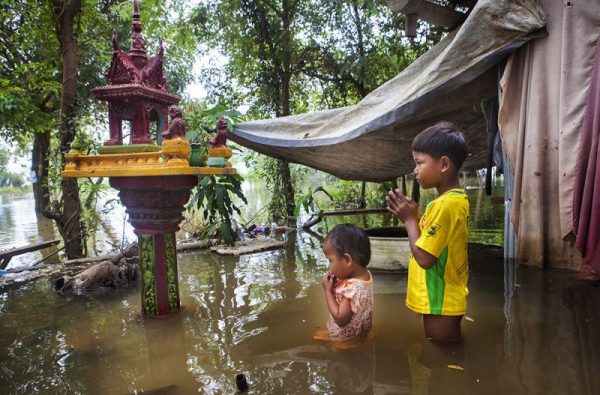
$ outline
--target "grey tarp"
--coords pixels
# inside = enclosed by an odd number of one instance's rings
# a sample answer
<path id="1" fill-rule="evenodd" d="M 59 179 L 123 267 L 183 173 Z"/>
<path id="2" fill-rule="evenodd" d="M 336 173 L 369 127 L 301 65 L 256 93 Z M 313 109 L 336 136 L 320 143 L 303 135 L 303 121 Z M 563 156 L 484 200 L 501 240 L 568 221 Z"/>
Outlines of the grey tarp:
<path id="1" fill-rule="evenodd" d="M 476 111 L 483 99 L 497 97 L 497 72 L 494 66 L 511 52 L 528 40 L 528 34 L 545 26 L 543 13 L 536 0 L 480 0 L 461 27 L 448 35 L 438 44 L 395 77 L 372 92 L 357 104 L 352 106 L 279 118 L 242 123 L 235 126 L 231 137 L 233 141 L 262 153 L 322 170 L 342 178 L 380 182 L 411 172 L 413 167 L 410 146 L 412 139 L 418 132 L 440 120 L 448 120 L 457 124 L 465 134 L 471 155 L 465 164 L 466 169 L 485 167 L 487 159 L 487 140 L 484 117 Z"/>

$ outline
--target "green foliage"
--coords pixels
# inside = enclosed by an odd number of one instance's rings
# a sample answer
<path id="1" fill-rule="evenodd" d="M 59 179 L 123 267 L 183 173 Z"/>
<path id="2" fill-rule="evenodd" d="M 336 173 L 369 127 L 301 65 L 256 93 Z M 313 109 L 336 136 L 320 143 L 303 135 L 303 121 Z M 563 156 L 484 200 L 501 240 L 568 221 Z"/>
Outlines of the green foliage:
<path id="1" fill-rule="evenodd" d="M 242 113 L 228 108 L 225 105 L 219 104 L 209 108 L 203 103 L 197 100 L 192 100 L 185 103 L 183 107 L 184 113 L 184 118 L 186 125 L 186 138 L 192 143 L 199 143 L 206 147 L 209 145 L 209 140 L 214 132 L 217 121 L 224 116 L 228 121 L 227 125 L 229 133 L 233 130 L 233 125 L 243 119 Z"/>
<path id="2" fill-rule="evenodd" d="M 375 187 L 370 197 L 366 199 L 369 202 L 375 207 L 384 207 L 387 205 L 386 201 L 386 197 L 389 191 L 397 188 L 396 182 L 391 181 L 375 184 L 376 188 Z M 407 187 L 407 194 L 411 195 L 409 192 L 411 189 Z"/>
<path id="3" fill-rule="evenodd" d="M 342 180 L 330 175 L 326 175 L 324 184 L 313 189 L 308 188 L 306 194 L 299 194 L 297 200 L 297 216 L 302 208 L 307 213 L 317 213 L 324 210 L 355 209 L 360 207 L 360 199 L 362 184 L 360 181 L 354 181 Z M 365 199 L 366 207 L 378 208 L 385 206 L 385 198 L 387 194 L 391 189 L 396 187 L 394 182 L 386 182 L 382 183 L 366 183 L 365 194 Z"/>
<path id="4" fill-rule="evenodd" d="M 209 95 L 231 106 L 249 105 L 248 118 L 266 118 L 354 104 L 373 90 L 400 72 L 441 38 L 441 33 L 421 23 L 418 28 L 418 38 L 410 39 L 403 36 L 404 16 L 395 15 L 381 2 L 373 0 L 309 0 L 292 2 L 269 0 L 259 2 L 231 1 L 201 2 L 190 15 L 191 30 L 205 45 L 200 48 L 202 55 L 225 58 L 225 66 L 209 66 L 203 70 L 200 78 L 207 88 Z M 283 166 L 273 159 L 258 159 L 252 167 L 266 182 L 273 196 L 268 208 L 273 221 L 282 220 L 286 213 L 287 186 L 278 184 L 289 182 L 282 175 Z M 360 184 L 342 183 L 332 191 L 340 199 L 347 199 L 345 205 L 354 206 L 360 193 Z M 298 167 L 291 167 L 292 178 L 302 178 Z M 302 195 L 296 202 L 308 202 L 307 195 Z"/>
<path id="5" fill-rule="evenodd" d="M 315 206 L 316 206 L 314 198 L 313 193 L 310 189 L 307 194 L 297 194 L 296 199 L 295 216 L 298 217 L 302 208 L 307 213 L 315 211 Z"/>
<path id="6" fill-rule="evenodd" d="M 284 162 L 249 150 L 245 150 L 243 159 L 247 168 L 251 169 L 252 173 L 248 177 L 251 179 L 257 179 L 264 183 L 272 198 L 267 205 L 268 215 L 268 222 L 284 223 L 288 215 L 288 208 L 285 193 L 285 184 L 283 180 L 283 173 L 282 168 L 285 164 Z M 298 190 L 298 187 L 306 181 L 307 175 L 310 169 L 304 166 L 295 164 L 290 164 L 291 180 L 294 190 Z M 294 208 L 294 213 L 298 212 L 298 208 Z"/>
<path id="7" fill-rule="evenodd" d="M 200 237 L 205 238 L 216 237 L 228 244 L 233 244 L 235 236 L 232 226 L 232 216 L 235 211 L 239 215 L 240 211 L 232 202 L 231 195 L 238 195 L 243 202 L 247 203 L 241 188 L 242 177 L 238 175 L 222 177 L 208 176 L 201 177 L 198 187 L 193 190 L 191 199 L 188 208 L 197 211 L 202 210 L 204 220 L 208 220 L 208 226 Z M 195 100 L 187 102 L 184 106 L 184 114 L 186 125 L 186 138 L 193 143 L 200 143 L 202 147 L 208 148 L 210 139 L 214 133 L 216 124 L 219 118 L 224 117 L 228 120 L 228 129 L 231 131 L 235 123 L 242 119 L 242 114 L 237 111 L 229 109 L 225 106 L 219 104 L 209 108 L 202 102 Z"/>
<path id="8" fill-rule="evenodd" d="M 296 206 L 296 210 L 295 214 L 297 218 L 302 207 L 306 213 L 312 213 L 316 211 L 321 211 L 321 207 L 319 206 L 316 194 L 320 192 L 324 195 L 332 202 L 334 198 L 322 187 L 318 187 L 313 190 L 309 188 L 306 194 L 301 194 L 297 196 Z"/>
<path id="9" fill-rule="evenodd" d="M 109 189 L 108 185 L 104 183 L 102 178 L 94 181 L 88 178 L 79 179 L 78 185 L 82 202 L 82 209 L 80 215 L 82 224 L 84 228 L 83 233 L 89 238 L 93 239 L 100 220 L 99 209 L 100 209 L 97 204 L 99 199 L 104 196 Z"/>
<path id="10" fill-rule="evenodd" d="M 403 34 L 404 16 L 394 14 L 381 2 L 373 0 L 317 0 L 290 2 L 273 1 L 250 2 L 232 0 L 202 3 L 195 8 L 190 17 L 192 32 L 206 45 L 201 47 L 201 52 L 206 55 L 222 54 L 227 60 L 224 67 L 207 67 L 200 77 L 209 90 L 209 96 L 221 99 L 234 106 L 243 103 L 251 104 L 249 113 L 253 116 L 283 115 L 354 104 L 371 91 L 394 76 L 441 39 L 441 34 L 422 22 L 419 26 L 417 39 L 407 39 Z M 285 88 L 289 81 L 289 113 L 284 109 Z"/>
<path id="11" fill-rule="evenodd" d="M 22 175 L 6 171 L 0 170 L 0 188 L 4 187 L 23 188 L 25 181 L 24 177 Z"/>
<path id="12" fill-rule="evenodd" d="M 0 137 L 9 144 L 16 144 L 22 149 L 31 140 L 33 133 L 51 130 L 57 127 L 60 104 L 61 81 L 59 71 L 61 66 L 57 41 L 52 39 L 54 23 L 47 6 L 45 2 L 32 0 L 28 1 L 6 0 L 0 6 L 0 18 L 2 22 L 2 38 L 0 42 Z"/>
<path id="13" fill-rule="evenodd" d="M 7 165 L 9 161 L 10 156 L 8 150 L 0 148 L 0 170 L 5 170 Z"/>
<path id="14" fill-rule="evenodd" d="M 335 207 L 338 209 L 343 209 L 358 208 L 360 201 L 359 203 L 361 188 L 361 182 L 356 181 L 340 180 L 338 180 L 329 186 L 328 186 L 327 190 L 335 203 Z"/>
<path id="15" fill-rule="evenodd" d="M 206 230 L 206 234 L 202 235 L 203 238 L 216 237 L 222 240 L 224 243 L 232 245 L 235 240 L 235 234 L 232 228 L 232 217 L 234 212 L 240 214 L 239 208 L 234 204 L 231 198 L 231 194 L 237 195 L 243 202 L 247 204 L 247 200 L 243 194 L 241 186 L 242 177 L 238 175 L 231 176 L 203 176 L 199 177 L 199 185 L 194 189 L 191 200 L 188 204 L 188 209 L 199 211 L 202 210 L 203 218 L 208 221 L 210 225 Z"/>

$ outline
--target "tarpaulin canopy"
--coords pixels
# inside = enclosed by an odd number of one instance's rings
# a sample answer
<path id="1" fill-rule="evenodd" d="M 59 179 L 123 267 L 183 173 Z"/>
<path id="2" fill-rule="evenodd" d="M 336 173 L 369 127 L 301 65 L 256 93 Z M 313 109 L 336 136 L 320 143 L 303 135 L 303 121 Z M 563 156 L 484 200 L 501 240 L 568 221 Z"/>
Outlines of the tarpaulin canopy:
<path id="1" fill-rule="evenodd" d="M 325 171 L 341 178 L 379 182 L 389 180 L 412 171 L 413 163 L 410 147 L 413 137 L 425 128 L 441 120 L 453 121 L 464 132 L 471 155 L 464 165 L 465 170 L 485 167 L 487 160 L 487 137 L 484 117 L 477 111 L 483 99 L 497 98 L 497 71 L 495 65 L 530 38 L 529 34 L 544 26 L 544 15 L 537 1 L 480 0 L 460 28 L 450 33 L 439 43 L 395 77 L 372 92 L 357 104 L 352 106 L 273 119 L 254 121 L 235 125 L 230 138 L 244 146 L 265 154 Z"/>

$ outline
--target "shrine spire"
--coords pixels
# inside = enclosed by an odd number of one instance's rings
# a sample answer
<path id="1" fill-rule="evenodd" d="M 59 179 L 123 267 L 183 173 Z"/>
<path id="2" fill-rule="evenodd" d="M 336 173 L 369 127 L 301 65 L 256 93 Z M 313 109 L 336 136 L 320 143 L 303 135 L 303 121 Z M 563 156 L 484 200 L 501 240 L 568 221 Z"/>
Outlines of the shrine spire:
<path id="1" fill-rule="evenodd" d="M 141 36 L 142 27 L 140 15 L 139 4 L 138 0 L 134 0 L 133 5 L 133 11 L 132 34 L 130 50 L 129 52 L 135 64 L 139 67 L 143 67 L 147 61 L 147 57 L 144 43 L 144 39 L 142 35 Z"/>

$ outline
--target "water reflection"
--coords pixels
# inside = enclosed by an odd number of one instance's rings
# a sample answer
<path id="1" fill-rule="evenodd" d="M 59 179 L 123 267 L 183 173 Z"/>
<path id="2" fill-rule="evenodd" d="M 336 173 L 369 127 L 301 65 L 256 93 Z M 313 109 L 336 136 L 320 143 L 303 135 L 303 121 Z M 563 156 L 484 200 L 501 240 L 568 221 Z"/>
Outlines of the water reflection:
<path id="1" fill-rule="evenodd" d="M 33 199 L 30 193 L 16 195 L 8 194 L 0 195 L 0 250 L 60 238 L 52 221 L 41 216 L 36 216 Z M 98 215 L 98 227 L 88 241 L 89 255 L 98 255 L 122 248 L 125 244 L 138 240 L 128 222 L 124 207 L 118 203 L 118 191 L 109 189 L 102 191 L 96 204 Z M 470 242 L 503 245 L 503 207 L 502 203 L 503 187 L 501 182 L 494 185 L 492 196 L 483 195 L 483 189 L 474 188 L 466 189 L 470 200 L 472 224 L 470 231 Z M 241 184 L 249 204 L 243 205 L 238 198 L 234 199 L 241 208 L 240 222 L 246 225 L 267 223 L 266 207 L 270 198 L 268 190 L 261 180 L 246 181 Z M 386 214 L 372 214 L 329 217 L 315 227 L 312 240 L 317 240 L 337 223 L 352 222 L 365 228 L 394 225 L 398 221 Z M 26 267 L 36 262 L 55 263 L 60 259 L 57 247 L 53 247 L 44 250 L 14 257 L 9 264 L 9 268 Z M 422 209 L 436 195 L 431 191 L 423 191 L 421 203 Z M 185 232 L 193 233 L 193 227 L 184 222 L 179 237 L 186 237 Z M 302 223 L 308 218 L 300 218 L 298 223 Z M 295 243 L 299 248 L 303 248 L 301 243 Z M 304 237 L 305 241 L 311 237 Z"/>
<path id="2" fill-rule="evenodd" d="M 59 233 L 56 229 L 53 221 L 35 213 L 34 201 L 30 193 L 24 194 L 0 194 L 0 250 L 16 247 L 21 247 L 49 240 L 60 239 Z M 90 239 L 88 248 L 91 255 L 107 253 L 137 239 L 131 227 L 126 221 L 125 210 L 123 206 L 115 202 L 117 191 L 109 190 L 102 195 L 97 203 L 98 211 L 98 228 Z M 39 263 L 50 264 L 59 262 L 61 258 L 59 251 L 60 246 L 53 246 L 45 249 L 13 257 L 8 265 L 8 269 L 25 267 Z"/>
<path id="3" fill-rule="evenodd" d="M 34 208 L 32 196 L 29 194 L 18 195 L 8 194 L 0 194 L 0 250 L 16 247 L 20 247 L 44 241 L 56 239 L 58 235 L 54 229 L 52 221 L 41 216 L 37 216 Z M 14 268 L 28 266 L 35 262 L 40 261 L 43 257 L 49 263 L 54 263 L 58 261 L 57 247 L 53 246 L 40 251 L 17 256 L 12 258 L 7 268 Z"/>
<path id="4" fill-rule="evenodd" d="M 319 280 L 327 265 L 321 250 L 322 235 L 337 222 L 353 221 L 367 227 L 390 224 L 388 215 L 328 218 L 312 232 L 287 233 L 287 248 L 233 258 L 204 251 L 179 255 L 179 277 L 182 311 L 162 320 L 143 320 L 139 315 L 140 292 L 137 288 L 95 297 L 67 297 L 54 293 L 51 281 L 43 280 L 0 293 L 0 388 L 7 393 L 50 392 L 116 394 L 140 393 L 207 394 L 236 393 L 235 375 L 245 373 L 252 393 L 496 393 L 553 392 L 600 393 L 600 338 L 600 286 L 576 281 L 568 271 L 532 269 L 503 261 L 501 248 L 470 245 L 471 274 L 468 319 L 463 321 L 464 342 L 454 347 L 444 347 L 424 340 L 421 319 L 405 307 L 406 277 L 402 274 L 374 274 L 375 308 L 373 338 L 356 348 L 341 350 L 331 344 L 313 340 L 313 334 L 324 327 L 328 314 Z M 10 242 L 28 244 L 50 230 L 39 228 L 36 219 L 25 210 L 34 206 L 28 198 L 2 196 L 0 203 L 0 248 Z M 495 242 L 502 233 L 502 207 L 493 198 L 502 192 L 496 189 L 491 199 L 470 188 L 471 209 L 478 211 L 471 238 Z M 99 229 L 99 252 L 122 239 L 135 239 L 120 206 L 108 217 L 109 230 Z M 266 203 L 260 188 L 254 192 L 254 213 Z M 264 223 L 260 216 L 251 222 Z"/>
<path id="5" fill-rule="evenodd" d="M 507 393 L 540 392 L 550 389 L 557 392 L 598 393 L 600 382 L 596 373 L 600 367 L 599 313 L 600 287 L 575 281 L 569 272 L 554 270 L 547 271 L 503 265 L 501 249 L 471 245 L 472 270 L 468 317 L 463 323 L 464 342 L 452 348 L 438 346 L 423 339 L 421 319 L 404 307 L 405 275 L 374 274 L 375 308 L 373 338 L 358 347 L 342 350 L 329 343 L 312 340 L 313 333 L 324 326 L 328 315 L 318 278 L 326 267 L 319 241 L 304 233 L 289 237 L 289 248 L 234 258 L 204 252 L 179 255 L 182 311 L 164 320 L 141 320 L 138 288 L 92 298 L 56 295 L 50 281 L 43 280 L 0 294 L 0 383 L 7 393 L 50 392 L 112 393 L 235 393 L 235 374 L 245 373 L 252 393 Z"/>

